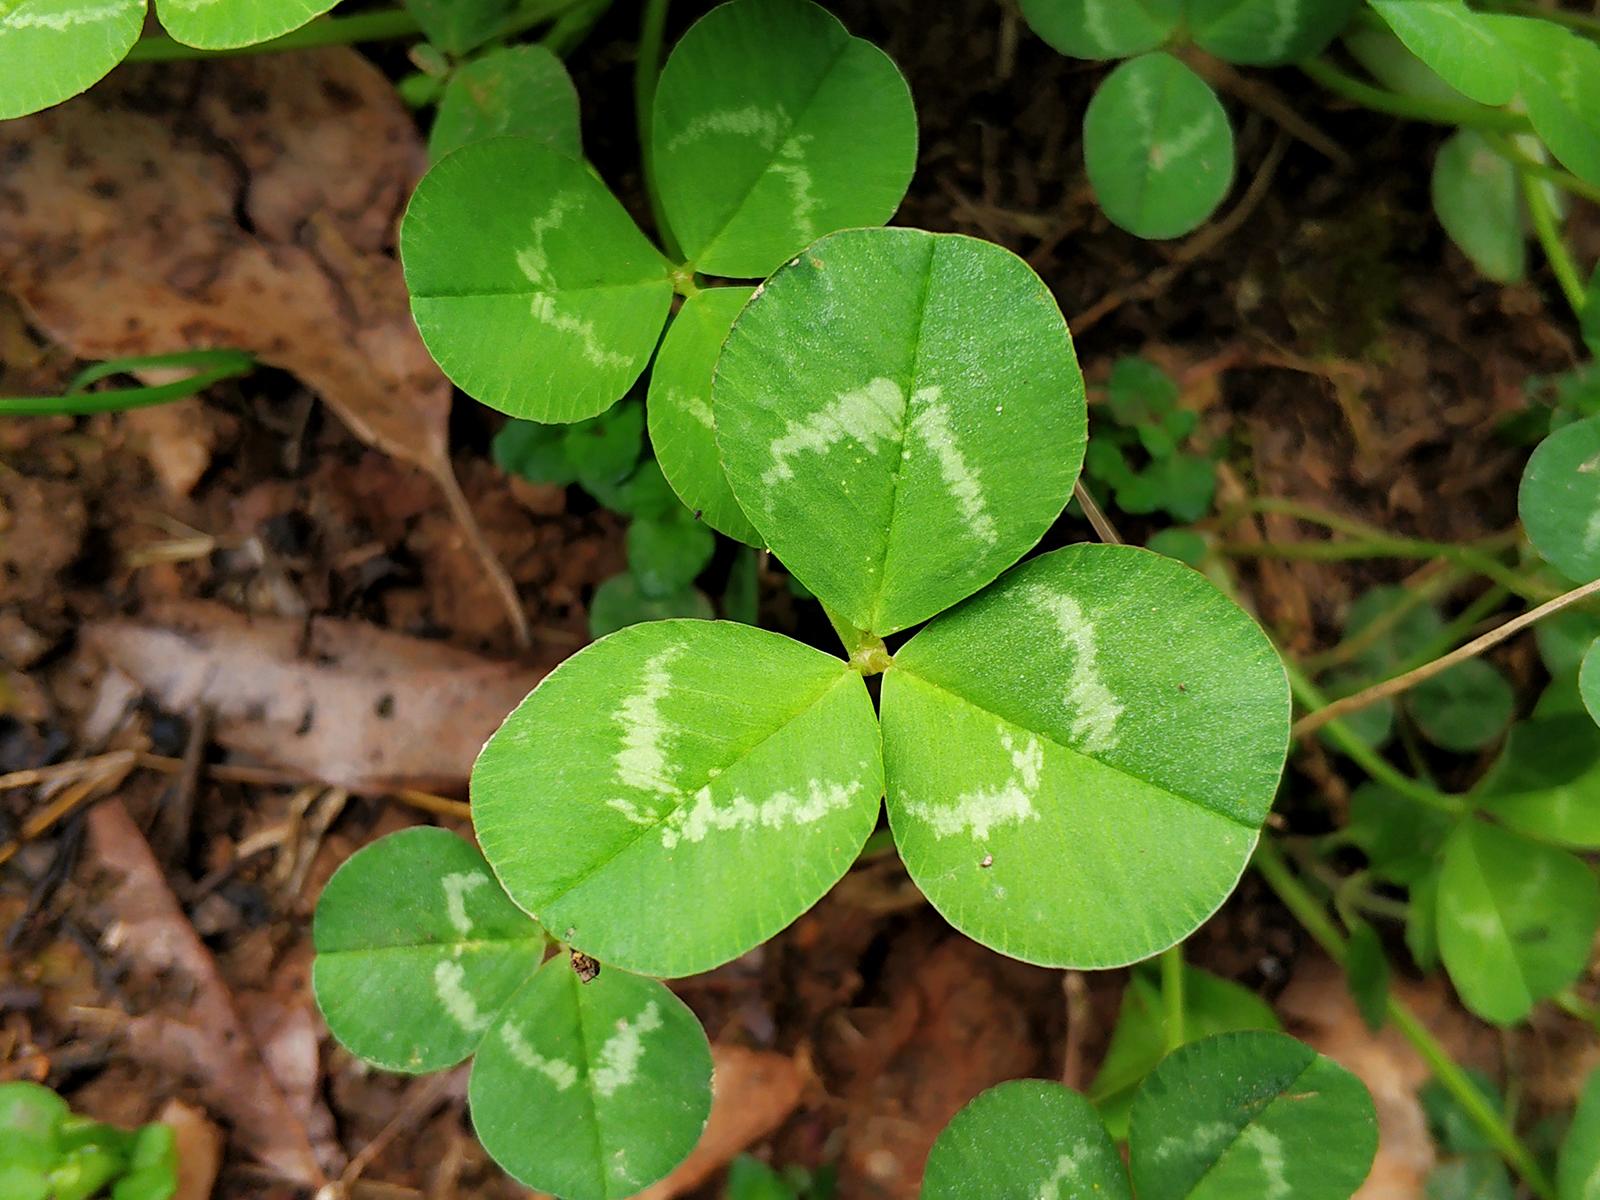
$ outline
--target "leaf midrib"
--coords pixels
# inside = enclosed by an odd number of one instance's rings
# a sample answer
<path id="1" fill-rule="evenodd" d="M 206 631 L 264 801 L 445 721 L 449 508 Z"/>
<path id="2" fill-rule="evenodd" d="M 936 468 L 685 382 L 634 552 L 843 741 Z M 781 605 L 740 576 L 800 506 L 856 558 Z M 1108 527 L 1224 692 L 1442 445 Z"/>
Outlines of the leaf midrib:
<path id="1" fill-rule="evenodd" d="M 1255 1117 L 1246 1120 L 1237 1127 L 1234 1133 L 1217 1153 L 1210 1163 L 1187 1189 L 1184 1196 L 1191 1196 L 1217 1168 L 1250 1127 L 1263 1122 L 1268 1111 L 1284 1100 L 1288 1089 L 1298 1084 L 1318 1063 L 1315 1052 L 1310 1061 L 1303 1067 L 1283 1086 L 1278 1088 L 1272 1098 L 1259 1109 Z"/>
<path id="2" fill-rule="evenodd" d="M 718 777 L 727 773 L 822 702 L 839 685 L 861 677 L 840 662 L 841 671 L 830 679 L 827 684 L 765 734 L 741 750 L 717 769 L 717 776 L 709 775 L 695 783 L 677 788 L 673 802 L 653 820 L 647 824 L 633 826 L 631 833 L 619 842 L 613 850 L 580 873 L 573 881 L 552 892 L 540 902 L 539 907 L 547 909 L 589 882 L 615 860 L 638 844 L 645 837 L 658 830 L 702 788 Z"/>
<path id="3" fill-rule="evenodd" d="M 744 187 L 715 232 L 691 258 L 691 265 L 703 262 L 715 248 L 744 210 L 757 186 L 769 174 L 781 147 L 793 137 L 796 129 L 800 127 L 829 79 L 856 39 L 847 33 L 836 49 L 814 85 L 766 159 Z"/>
<path id="4" fill-rule="evenodd" d="M 449 954 L 482 952 L 494 949 L 524 946 L 545 941 L 547 936 L 541 931 L 524 937 L 490 938 L 461 941 L 404 943 L 362 947 L 351 947 L 333 950 L 317 950 L 317 957 L 324 958 L 420 954 L 425 951 L 442 951 Z"/>
<path id="5" fill-rule="evenodd" d="M 984 705 L 897 662 L 888 669 L 892 672 L 899 672 L 931 689 L 946 695 L 1007 726 L 1037 738 L 1075 758 L 1091 761 L 1123 778 L 1133 781 L 1162 795 L 1227 821 L 1253 834 L 1259 834 L 1261 827 L 1230 813 L 1214 807 L 1194 797 L 1177 792 L 1160 783 L 1135 774 L 1125 768 L 1062 742 L 1042 731 L 1021 723 Z"/>
<path id="6" fill-rule="evenodd" d="M 670 289 L 670 280 L 651 276 L 635 281 L 587 285 L 575 287 L 514 287 L 473 289 L 457 291 L 413 291 L 412 300 L 500 298 L 529 298 L 542 295 L 561 297 L 603 292 L 660 287 Z"/>

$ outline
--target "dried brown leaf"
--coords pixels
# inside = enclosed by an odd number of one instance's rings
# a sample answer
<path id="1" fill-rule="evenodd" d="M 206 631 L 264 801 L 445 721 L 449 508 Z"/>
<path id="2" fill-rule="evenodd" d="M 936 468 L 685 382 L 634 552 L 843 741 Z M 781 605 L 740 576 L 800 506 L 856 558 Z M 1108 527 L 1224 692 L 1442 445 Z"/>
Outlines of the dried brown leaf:
<path id="1" fill-rule="evenodd" d="M 157 1010 L 130 1017 L 122 1032 L 131 1057 L 195 1079 L 208 1105 L 228 1119 L 243 1148 L 284 1179 L 310 1187 L 325 1181 L 304 1126 L 265 1067 L 241 1021 L 233 995 L 175 899 L 144 838 L 120 800 L 108 800 L 91 811 L 88 823 L 92 861 L 114 880 L 103 902 L 112 919 L 104 936 L 109 950 L 171 980 L 164 993 L 188 995 L 182 1017 Z"/>
<path id="2" fill-rule="evenodd" d="M 463 784 L 482 743 L 539 679 L 542 672 L 482 658 L 440 643 L 405 637 L 356 622 L 317 617 L 305 622 L 275 618 L 250 618 L 208 602 L 181 602 L 156 608 L 139 619 L 118 619 L 90 624 L 83 633 L 85 644 L 138 682 L 163 708 L 183 714 L 202 706 L 212 712 L 216 741 L 251 757 L 324 783 L 357 791 L 386 791 L 400 786 L 449 790 Z"/>
<path id="3" fill-rule="evenodd" d="M 411 322 L 399 263 L 387 252 L 401 204 L 424 165 L 416 128 L 383 75 L 350 49 L 335 48 L 315 52 L 125 69 L 78 101 L 0 126 L 0 286 L 16 295 L 46 333 L 81 357 L 102 359 L 219 347 L 242 348 L 294 374 L 318 392 L 360 438 L 432 475 L 472 540 L 524 642 L 526 625 L 509 579 L 488 549 L 450 468 L 447 434 L 453 389 L 428 356 Z"/>

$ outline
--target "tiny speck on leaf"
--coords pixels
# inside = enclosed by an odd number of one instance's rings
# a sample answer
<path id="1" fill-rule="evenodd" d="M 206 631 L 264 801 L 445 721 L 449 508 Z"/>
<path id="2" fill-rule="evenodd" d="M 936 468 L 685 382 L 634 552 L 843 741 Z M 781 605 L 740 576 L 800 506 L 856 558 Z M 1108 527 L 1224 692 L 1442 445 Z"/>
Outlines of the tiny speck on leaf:
<path id="1" fill-rule="evenodd" d="M 593 958 L 578 951 L 573 951 L 571 957 L 571 965 L 580 982 L 586 984 L 591 982 L 598 977 L 601 971 L 601 965 Z"/>
<path id="2" fill-rule="evenodd" d="M 992 866 L 994 860 L 992 854 L 985 854 L 979 865 L 982 868 L 988 868 Z"/>

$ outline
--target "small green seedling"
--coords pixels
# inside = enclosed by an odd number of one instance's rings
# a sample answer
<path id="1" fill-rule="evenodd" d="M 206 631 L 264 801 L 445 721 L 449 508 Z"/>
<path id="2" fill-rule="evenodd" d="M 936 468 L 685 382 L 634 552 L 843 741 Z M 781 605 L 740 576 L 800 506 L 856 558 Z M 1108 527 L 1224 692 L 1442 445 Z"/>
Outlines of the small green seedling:
<path id="1" fill-rule="evenodd" d="M 1107 383 L 1101 421 L 1096 422 L 1085 459 L 1084 472 L 1099 497 L 1112 499 L 1126 514 L 1143 515 L 1160 512 L 1183 524 L 1197 521 L 1209 511 L 1216 490 L 1212 455 L 1186 449 L 1198 423 L 1198 413 L 1180 405 L 1178 384 L 1157 365 L 1138 357 L 1123 357 L 1115 363 Z"/>
<path id="2" fill-rule="evenodd" d="M 1347 1200 L 1368 1175 L 1377 1147 L 1376 1113 L 1364 1085 L 1344 1068 L 1283 1033 L 1255 1031 L 1222 1034 L 1191 1043 L 1171 1053 L 1141 1084 L 1131 1106 L 1127 1166 L 1090 1101 L 1059 1084 L 1036 1080 L 1007 1082 L 980 1095 L 952 1119 L 930 1152 L 921 1192 L 922 1200 L 1013 1200 L 1018 1197 L 1051 1197 L 1062 1200 L 1233 1200 L 1244 1197 L 1294 1197 L 1298 1200 Z"/>
<path id="3" fill-rule="evenodd" d="M 681 619 L 635 625 L 592 643 L 550 674 L 488 742 L 472 774 L 473 824 L 494 880 L 559 943 L 602 965 L 594 984 L 567 983 L 569 999 L 612 978 L 678 977 L 710 970 L 769 939 L 812 905 L 854 863 L 886 800 L 891 830 L 910 875 L 955 926 L 997 950 L 1036 963 L 1094 968 L 1130 963 L 1161 951 L 1189 934 L 1232 890 L 1256 843 L 1287 754 L 1288 694 L 1282 665 L 1258 626 L 1200 575 L 1167 558 L 1127 546 L 1075 545 L 1012 566 L 1053 525 L 1071 496 L 1086 442 L 1084 388 L 1064 321 L 1050 293 L 1019 258 L 987 242 L 908 229 L 836 232 L 803 249 L 748 297 L 715 358 L 711 399 L 716 465 L 737 509 L 835 620 L 847 658 L 745 625 Z M 551 1175 L 547 1163 L 594 1152 L 583 1138 L 530 1151 L 496 1135 L 495 1106 L 511 1106 L 554 1139 L 566 1126 L 540 1116 L 549 1091 L 483 1086 L 492 1019 L 530 959 L 480 985 L 447 946 L 430 971 L 410 970 L 391 1007 L 374 1005 L 364 965 L 339 980 L 318 968 L 317 989 L 335 1034 L 365 1058 L 424 1070 L 461 1057 L 479 1036 L 473 1118 L 491 1153 L 526 1183 L 577 1199 L 626 1195 L 687 1150 L 701 1112 L 686 1104 L 639 1126 L 664 1147 L 654 1157 L 629 1150 L 626 1182 L 599 1159 L 588 1177 Z M 386 904 L 383 939 L 432 947 L 468 932 L 440 887 L 415 889 L 416 908 L 390 905 L 392 888 L 357 889 L 342 871 L 318 908 L 318 952 L 348 950 L 327 931 L 346 928 L 357 947 L 374 938 L 371 905 Z M 640 1071 L 684 1071 L 703 1035 L 672 1022 L 642 1044 Z M 363 1039 L 360 1021 L 407 1033 L 399 1048 Z M 588 1066 L 569 1053 L 575 1098 L 587 1094 Z M 479 870 L 470 895 L 499 897 Z M 571 975 L 560 957 L 532 977 Z M 876 707 L 864 677 L 883 675 Z"/>
<path id="4" fill-rule="evenodd" d="M 65 1101 L 47 1088 L 27 1082 L 0 1083 L 0 1196 L 8 1200 L 86 1200 L 101 1196 L 116 1200 L 168 1200 L 177 1189 L 175 1142 L 171 1127 L 154 1123 L 129 1132 L 74 1115 Z"/>
<path id="5" fill-rule="evenodd" d="M 1104 79 L 1085 112 L 1083 128 L 1085 167 L 1102 208 L 1113 223 L 1143 238 L 1172 238 L 1191 231 L 1211 216 L 1228 192 L 1234 175 L 1234 141 L 1227 114 L 1209 85 L 1176 55 L 1188 44 L 1235 64 L 1280 65 L 1317 55 L 1346 25 L 1359 0 L 1305 0 L 1291 4 L 1260 0 L 1022 0 L 1023 14 L 1037 34 L 1065 55 L 1092 60 L 1126 60 Z"/>

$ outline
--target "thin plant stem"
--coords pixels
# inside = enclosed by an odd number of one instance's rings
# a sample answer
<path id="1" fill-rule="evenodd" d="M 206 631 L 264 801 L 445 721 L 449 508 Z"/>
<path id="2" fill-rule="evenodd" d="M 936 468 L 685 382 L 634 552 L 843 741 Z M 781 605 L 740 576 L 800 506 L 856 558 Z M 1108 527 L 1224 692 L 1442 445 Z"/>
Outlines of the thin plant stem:
<path id="1" fill-rule="evenodd" d="M 1552 183 L 1572 194 L 1580 196 L 1593 202 L 1600 203 L 1600 187 L 1547 162 L 1540 161 L 1524 151 L 1505 135 L 1492 131 L 1481 131 L 1481 135 L 1497 153 L 1521 171 L 1538 177 Z"/>
<path id="2" fill-rule="evenodd" d="M 1419 652 L 1401 661 L 1394 671 L 1398 674 L 1417 668 L 1454 649 L 1487 618 L 1498 610 L 1511 594 L 1507 589 L 1495 584 L 1474 600 Z"/>
<path id="3" fill-rule="evenodd" d="M 1466 814 L 1467 806 L 1463 798 L 1449 794 L 1404 774 L 1361 740 L 1338 719 L 1330 719 L 1325 724 L 1325 736 L 1375 780 L 1424 805 L 1457 816 Z M 1292 691 L 1301 705 L 1314 712 L 1325 710 L 1331 704 L 1317 687 L 1296 666 L 1285 664 Z M 1294 732 L 1302 732 L 1298 724 Z"/>
<path id="4" fill-rule="evenodd" d="M 1169 1054 L 1186 1043 L 1185 1020 L 1185 987 L 1183 950 L 1181 941 L 1168 948 L 1160 956 L 1161 991 L 1165 1016 L 1166 1049 Z"/>
<path id="5" fill-rule="evenodd" d="M 1477 1127 L 1540 1200 L 1556 1200 L 1555 1188 L 1531 1152 L 1458 1063 L 1403 1001 L 1391 992 L 1386 1000 L 1387 1015 L 1400 1032 L 1426 1062 L 1437 1079 Z M 1293 915 L 1332 960 L 1343 967 L 1347 958 L 1347 942 L 1320 904 L 1291 871 L 1272 839 L 1264 836 L 1252 859 L 1252 866 Z"/>
<path id="6" fill-rule="evenodd" d="M 670 0 L 644 0 L 635 69 L 635 104 L 636 126 L 648 198 L 658 237 L 669 257 L 682 262 L 683 255 L 667 221 L 656 175 L 653 148 L 653 105 L 660 72 L 665 28 Z"/>
<path id="7" fill-rule="evenodd" d="M 588 0 L 588 2 L 575 4 L 556 19 L 540 41 L 544 46 L 559 57 L 565 57 L 583 41 L 598 20 L 610 7 L 612 0 Z"/>
<path id="8" fill-rule="evenodd" d="M 1447 654 L 1334 702 L 1321 706 L 1298 721 L 1292 730 L 1297 737 L 1312 732 L 1344 715 L 1405 691 L 1465 660 L 1475 657 L 1540 620 L 1600 593 L 1600 579 L 1575 588 L 1510 620 Z"/>
<path id="9" fill-rule="evenodd" d="M 1517 113 L 1475 104 L 1404 95 L 1368 83 L 1344 71 L 1325 59 L 1316 58 L 1297 64 L 1304 73 L 1329 90 L 1364 107 L 1396 116 L 1437 124 L 1507 132 L 1523 132 L 1530 128 L 1527 118 Z"/>
<path id="10" fill-rule="evenodd" d="M 82 415 L 127 410 L 163 404 L 192 396 L 223 380 L 243 376 L 254 369 L 255 359 L 245 352 L 232 350 L 206 350 L 114 360 L 91 366 L 77 376 L 60 397 L 0 397 L 0 416 Z M 194 368 L 194 375 L 165 384 L 89 393 L 85 389 L 103 378 L 143 370 L 178 367 Z"/>
<path id="11" fill-rule="evenodd" d="M 1574 315 L 1581 318 L 1585 305 L 1585 287 L 1579 271 L 1561 235 L 1555 212 L 1539 181 L 1525 169 L 1519 169 L 1518 174 L 1531 226 L 1563 294 Z"/>
<path id="12" fill-rule="evenodd" d="M 134 44 L 125 61 L 132 62 L 172 61 L 258 54 L 419 36 L 422 32 L 421 26 L 407 9 L 397 8 L 347 16 L 324 17 L 272 40 L 228 49 L 203 49 L 186 45 L 164 35 L 154 35 L 142 38 Z"/>
<path id="13" fill-rule="evenodd" d="M 1357 632 L 1346 637 L 1326 651 L 1303 659 L 1301 664 L 1313 676 L 1350 661 L 1374 646 L 1414 610 L 1438 596 L 1447 593 L 1471 573 L 1438 559 L 1436 565 L 1443 570 L 1433 570 L 1429 578 L 1406 584 L 1398 601 Z"/>

